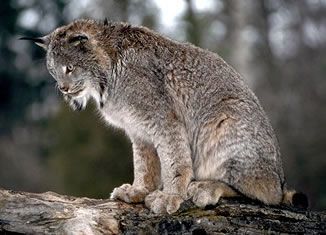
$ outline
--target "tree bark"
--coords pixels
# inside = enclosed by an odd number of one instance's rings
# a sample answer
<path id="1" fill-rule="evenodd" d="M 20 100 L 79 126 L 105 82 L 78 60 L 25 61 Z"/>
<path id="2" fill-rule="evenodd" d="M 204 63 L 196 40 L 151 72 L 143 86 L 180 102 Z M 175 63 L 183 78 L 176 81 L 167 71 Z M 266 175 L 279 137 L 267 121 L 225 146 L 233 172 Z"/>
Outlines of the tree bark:
<path id="1" fill-rule="evenodd" d="M 221 200 L 217 206 L 203 210 L 194 207 L 191 202 L 185 202 L 179 212 L 173 215 L 155 215 L 151 213 L 141 204 L 129 204 L 117 201 L 74 197 L 61 195 L 52 192 L 48 192 L 40 194 L 5 190 L 0 190 L 0 233 L 9 234 L 13 233 L 34 234 L 214 234 L 218 233 L 237 234 L 262 234 L 295 233 L 318 234 L 326 232 L 326 212 L 299 211 L 290 208 L 278 207 L 270 207 L 244 199 Z"/>

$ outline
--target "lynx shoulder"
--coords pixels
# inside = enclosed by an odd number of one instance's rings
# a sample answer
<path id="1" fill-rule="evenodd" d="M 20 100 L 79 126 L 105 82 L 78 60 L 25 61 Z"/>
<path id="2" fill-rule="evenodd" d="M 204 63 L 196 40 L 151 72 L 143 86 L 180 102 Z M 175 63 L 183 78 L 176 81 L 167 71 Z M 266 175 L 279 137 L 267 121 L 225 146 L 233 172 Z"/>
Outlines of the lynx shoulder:
<path id="1" fill-rule="evenodd" d="M 270 123 L 257 98 L 244 82 L 240 75 L 218 55 L 186 43 L 176 42 L 144 27 L 137 27 L 124 23 L 112 23 L 89 20 L 77 20 L 68 25 L 58 28 L 48 35 L 38 38 L 22 38 L 32 40 L 46 50 L 47 68 L 56 81 L 60 90 L 73 109 L 82 110 L 90 99 L 94 100 L 105 121 L 124 130 L 131 139 L 133 146 L 134 178 L 133 184 L 125 184 L 112 190 L 111 198 L 131 202 L 145 202 L 146 206 L 155 213 L 172 213 L 177 211 L 183 201 L 191 198 L 196 205 L 200 207 L 217 203 L 220 197 L 231 197 L 241 195 L 258 200 L 269 205 L 285 203 L 307 207 L 307 197 L 286 189 L 279 147 Z"/>

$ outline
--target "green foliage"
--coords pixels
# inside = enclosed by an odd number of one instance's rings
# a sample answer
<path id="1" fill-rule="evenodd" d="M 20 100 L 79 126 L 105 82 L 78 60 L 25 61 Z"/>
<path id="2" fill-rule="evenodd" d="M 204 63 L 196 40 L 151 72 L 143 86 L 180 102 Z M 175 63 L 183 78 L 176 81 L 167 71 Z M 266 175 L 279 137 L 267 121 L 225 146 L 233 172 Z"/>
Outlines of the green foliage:
<path id="1" fill-rule="evenodd" d="M 49 138 L 54 142 L 49 146 L 47 160 L 54 179 L 57 183 L 58 191 L 78 196 L 103 197 L 108 197 L 113 188 L 127 182 L 132 182 L 132 164 L 131 147 L 129 142 L 123 134 L 112 128 L 108 128 L 95 114 L 94 107 L 89 107 L 83 112 L 78 113 L 72 111 L 65 104 L 59 112 L 49 123 Z"/>

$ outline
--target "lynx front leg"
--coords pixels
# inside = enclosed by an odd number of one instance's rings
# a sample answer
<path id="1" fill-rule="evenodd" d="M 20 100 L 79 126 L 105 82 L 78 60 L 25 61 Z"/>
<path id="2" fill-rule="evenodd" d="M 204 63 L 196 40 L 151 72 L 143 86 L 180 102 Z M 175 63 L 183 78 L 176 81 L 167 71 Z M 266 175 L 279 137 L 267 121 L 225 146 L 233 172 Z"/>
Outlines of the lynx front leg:
<path id="1" fill-rule="evenodd" d="M 111 194 L 111 199 L 119 199 L 129 203 L 134 203 L 143 202 L 145 197 L 151 192 L 158 188 L 160 181 L 160 162 L 158 157 L 156 151 L 152 145 L 142 142 L 138 140 L 133 140 L 133 149 L 134 171 L 134 181 L 132 185 L 128 184 L 123 184 L 122 186 L 115 188 Z"/>
<path id="2" fill-rule="evenodd" d="M 185 135 L 181 133 L 175 132 L 176 128 L 175 128 L 173 133 L 169 133 L 159 140 L 157 149 L 161 164 L 161 174 L 163 185 L 163 191 L 157 190 L 148 195 L 145 199 L 145 205 L 155 213 L 159 214 L 168 213 L 170 214 L 175 212 L 179 209 L 180 205 L 187 197 L 187 189 L 188 185 L 191 180 L 193 175 L 191 155 L 190 148 Z"/>

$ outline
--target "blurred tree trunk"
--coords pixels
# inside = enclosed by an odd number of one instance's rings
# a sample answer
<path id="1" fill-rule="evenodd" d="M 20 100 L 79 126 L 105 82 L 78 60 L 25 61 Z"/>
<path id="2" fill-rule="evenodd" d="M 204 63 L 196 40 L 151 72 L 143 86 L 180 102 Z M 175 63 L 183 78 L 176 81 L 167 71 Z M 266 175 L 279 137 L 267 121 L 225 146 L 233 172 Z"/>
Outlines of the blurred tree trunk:
<path id="1" fill-rule="evenodd" d="M 112 20 L 127 21 L 128 19 L 129 14 L 128 7 L 130 3 L 130 1 L 129 0 L 111 1 L 104 0 L 100 0 L 97 4 L 97 7 L 104 12 L 104 16 L 108 18 L 108 20 Z"/>
<path id="2" fill-rule="evenodd" d="M 186 0 L 187 5 L 186 10 L 183 17 L 186 22 L 187 22 L 186 27 L 185 33 L 186 33 L 186 40 L 198 46 L 200 46 L 202 41 L 202 37 L 201 39 L 202 33 L 201 34 L 202 31 L 200 25 L 200 23 L 195 12 L 194 11 L 193 1 L 191 0 Z"/>
<path id="3" fill-rule="evenodd" d="M 230 61 L 233 66 L 243 75 L 250 87 L 254 87 L 256 82 L 256 68 L 253 64 L 253 60 L 254 56 L 252 44 L 253 44 L 253 28 L 251 23 L 256 14 L 255 11 L 254 0 L 243 1 L 235 0 L 231 0 L 227 2 L 230 16 L 229 29 L 229 41 L 231 49 L 230 57 Z"/>
<path id="4" fill-rule="evenodd" d="M 269 17 L 271 13 L 266 5 L 266 1 L 255 0 L 255 18 L 253 24 L 260 39 L 256 42 L 254 51 L 255 57 L 253 63 L 256 68 L 257 73 L 257 77 L 254 88 L 255 92 L 261 100 L 265 109 L 273 123 L 273 126 L 278 126 L 281 119 L 282 112 L 279 111 L 279 105 L 283 103 L 279 99 L 283 80 L 280 73 L 280 69 L 276 63 L 272 50 L 269 38 L 270 27 L 269 22 Z"/>
<path id="5" fill-rule="evenodd" d="M 0 233 L 8 234 L 12 232 L 28 234 L 150 234 L 217 234 L 262 234 L 295 233 L 318 234 L 324 232 L 326 228 L 326 213 L 296 211 L 255 204 L 240 199 L 222 200 L 216 208 L 205 210 L 193 208 L 188 201 L 183 205 L 179 213 L 168 216 L 156 215 L 152 214 L 140 204 L 135 205 L 109 200 L 101 200 L 64 196 L 50 192 L 39 194 L 20 192 L 14 192 L 0 189 Z"/>

